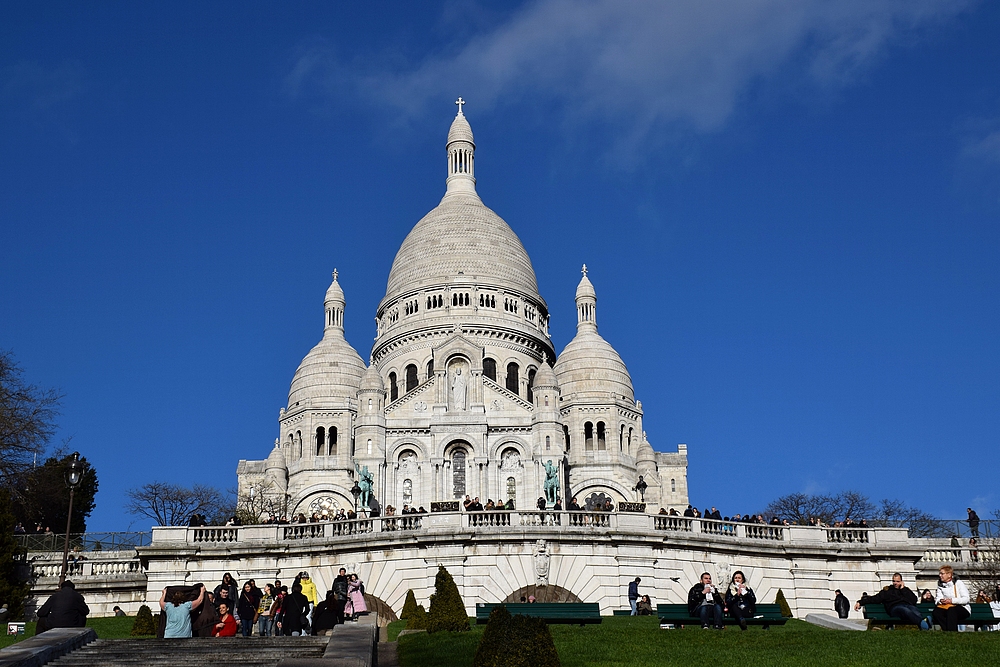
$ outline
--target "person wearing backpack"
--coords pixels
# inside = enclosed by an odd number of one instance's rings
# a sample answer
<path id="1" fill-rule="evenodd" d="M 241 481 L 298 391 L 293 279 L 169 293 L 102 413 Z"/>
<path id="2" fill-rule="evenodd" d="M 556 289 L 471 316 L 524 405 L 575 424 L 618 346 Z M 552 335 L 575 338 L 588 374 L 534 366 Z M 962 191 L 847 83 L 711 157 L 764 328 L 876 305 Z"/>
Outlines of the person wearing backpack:
<path id="1" fill-rule="evenodd" d="M 338 576 L 333 580 L 332 589 L 335 599 L 334 609 L 337 619 L 337 623 L 344 624 L 344 618 L 345 608 L 349 599 L 348 586 L 348 581 L 345 568 L 340 568 Z"/>

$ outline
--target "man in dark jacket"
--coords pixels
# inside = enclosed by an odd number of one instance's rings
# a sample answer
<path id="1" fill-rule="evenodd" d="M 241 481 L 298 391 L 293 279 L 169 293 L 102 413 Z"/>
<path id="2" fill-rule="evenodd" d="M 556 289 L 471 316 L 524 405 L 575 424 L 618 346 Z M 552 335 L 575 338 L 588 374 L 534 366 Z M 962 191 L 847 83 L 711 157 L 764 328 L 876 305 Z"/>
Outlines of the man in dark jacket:
<path id="1" fill-rule="evenodd" d="M 979 530 L 980 520 L 977 513 L 971 508 L 967 508 L 968 519 L 971 535 L 974 538 L 979 538 Z"/>
<path id="2" fill-rule="evenodd" d="M 921 614 L 917 605 L 917 597 L 915 593 L 903 585 L 902 575 L 897 572 L 892 575 L 892 585 L 873 596 L 864 595 L 855 605 L 855 611 L 859 610 L 863 606 L 869 604 L 883 604 L 887 613 L 891 616 L 916 624 L 923 630 L 929 630 L 931 626 Z"/>
<path id="3" fill-rule="evenodd" d="M 72 581 L 67 580 L 62 583 L 61 588 L 48 599 L 37 612 L 39 619 L 36 628 L 36 635 L 53 628 L 62 628 L 85 627 L 89 609 L 82 595 L 76 591 Z"/>
<path id="4" fill-rule="evenodd" d="M 849 601 L 846 596 L 843 595 L 840 589 L 837 589 L 836 592 L 834 609 L 838 614 L 839 618 L 844 619 L 848 618 L 850 607 Z"/>
<path id="5" fill-rule="evenodd" d="M 337 619 L 337 623 L 344 624 L 344 612 L 348 597 L 348 581 L 345 568 L 340 568 L 338 576 L 333 580 L 332 589 L 335 599 L 334 608 Z"/>
<path id="6" fill-rule="evenodd" d="M 713 620 L 715 629 L 723 629 L 724 599 L 713 584 L 711 575 L 706 572 L 701 575 L 700 582 L 696 584 L 689 590 L 688 603 L 689 616 L 700 618 L 703 629 L 708 629 L 710 625 L 709 618 Z"/>
<path id="7" fill-rule="evenodd" d="M 641 577 L 636 577 L 633 582 L 630 582 L 628 586 L 628 598 L 631 609 L 631 616 L 637 615 L 637 602 L 639 598 L 638 585 L 641 581 Z"/>

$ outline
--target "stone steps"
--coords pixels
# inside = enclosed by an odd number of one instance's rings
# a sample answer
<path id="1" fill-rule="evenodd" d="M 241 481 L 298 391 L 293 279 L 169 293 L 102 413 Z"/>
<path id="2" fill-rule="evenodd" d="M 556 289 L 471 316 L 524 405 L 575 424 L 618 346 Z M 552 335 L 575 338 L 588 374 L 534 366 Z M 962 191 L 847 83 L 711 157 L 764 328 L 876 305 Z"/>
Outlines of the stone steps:
<path id="1" fill-rule="evenodd" d="M 329 637 L 287 637 L 251 638 L 235 637 L 231 638 L 201 638 L 164 640 L 146 639 L 98 640 L 48 664 L 60 667 L 131 667 L 135 666 L 200 667 L 207 665 L 253 665 L 257 667 L 276 666 L 282 659 L 298 659 L 321 658 L 329 642 Z"/>

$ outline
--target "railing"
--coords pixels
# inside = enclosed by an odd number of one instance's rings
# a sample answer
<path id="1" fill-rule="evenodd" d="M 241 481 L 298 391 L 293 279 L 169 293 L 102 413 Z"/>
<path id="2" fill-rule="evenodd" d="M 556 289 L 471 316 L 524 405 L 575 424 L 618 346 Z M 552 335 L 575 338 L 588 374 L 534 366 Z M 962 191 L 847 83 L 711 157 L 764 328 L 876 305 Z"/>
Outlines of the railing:
<path id="1" fill-rule="evenodd" d="M 605 512 L 596 512 L 577 511 L 568 513 L 570 526 L 581 527 L 606 528 L 611 528 L 611 513 Z"/>
<path id="2" fill-rule="evenodd" d="M 239 527 L 197 527 L 189 529 L 193 532 L 192 541 L 198 543 L 224 543 L 237 542 L 239 535 Z"/>
<path id="3" fill-rule="evenodd" d="M 385 517 L 381 519 L 381 531 L 411 531 L 421 529 L 422 519 L 423 515 L 402 515 L 397 517 Z"/>
<path id="4" fill-rule="evenodd" d="M 745 537 L 749 539 L 784 541 L 785 530 L 783 526 L 764 524 L 745 524 L 741 526 L 745 533 Z"/>
<path id="5" fill-rule="evenodd" d="M 825 528 L 828 543 L 869 543 L 869 529 L 857 528 Z"/>
<path id="6" fill-rule="evenodd" d="M 657 530 L 687 532 L 692 532 L 694 520 L 689 518 L 666 515 L 654 515 L 654 528 Z"/>
<path id="7" fill-rule="evenodd" d="M 519 518 L 519 525 L 536 527 L 543 526 L 558 526 L 562 525 L 561 517 L 563 513 L 555 511 L 539 511 L 535 512 L 522 512 L 518 514 Z"/>
<path id="8" fill-rule="evenodd" d="M 472 527 L 507 526 L 511 526 L 511 512 L 503 511 L 485 511 L 481 512 L 471 512 L 466 514 L 468 521 L 468 525 Z"/>
<path id="9" fill-rule="evenodd" d="M 736 536 L 736 531 L 737 523 L 705 519 L 699 520 L 700 528 L 700 532 L 707 534 L 734 537 Z"/>
<path id="10" fill-rule="evenodd" d="M 148 546 L 151 540 L 152 532 L 90 532 L 86 533 L 70 534 L 69 546 L 73 552 L 109 551 L 115 551 L 131 549 L 141 546 Z M 65 534 L 21 534 L 15 536 L 18 545 L 30 552 L 51 551 L 62 551 L 65 543 Z"/>
<path id="11" fill-rule="evenodd" d="M 72 555 L 67 563 L 67 577 L 77 580 L 86 580 L 90 578 L 112 578 L 127 577 L 140 574 L 142 571 L 139 559 L 133 553 L 132 557 L 126 558 L 119 556 L 112 558 L 102 558 L 98 555 L 91 558 Z M 32 576 L 37 579 L 46 578 L 58 578 L 62 571 L 61 554 L 58 558 L 41 560 L 37 559 L 31 562 Z"/>

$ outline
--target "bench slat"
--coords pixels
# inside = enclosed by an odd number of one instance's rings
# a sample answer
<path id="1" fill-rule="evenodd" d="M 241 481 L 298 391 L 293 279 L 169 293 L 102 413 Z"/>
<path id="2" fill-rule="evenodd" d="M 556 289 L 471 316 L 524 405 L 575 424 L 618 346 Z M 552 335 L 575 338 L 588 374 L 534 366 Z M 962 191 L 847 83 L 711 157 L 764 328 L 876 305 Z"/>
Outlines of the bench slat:
<path id="1" fill-rule="evenodd" d="M 494 608 L 503 604 L 511 615 L 521 615 L 542 618 L 551 623 L 561 623 L 580 624 L 601 623 L 600 607 L 598 603 L 481 603 L 476 605 L 476 618 L 477 624 L 486 623 Z"/>

